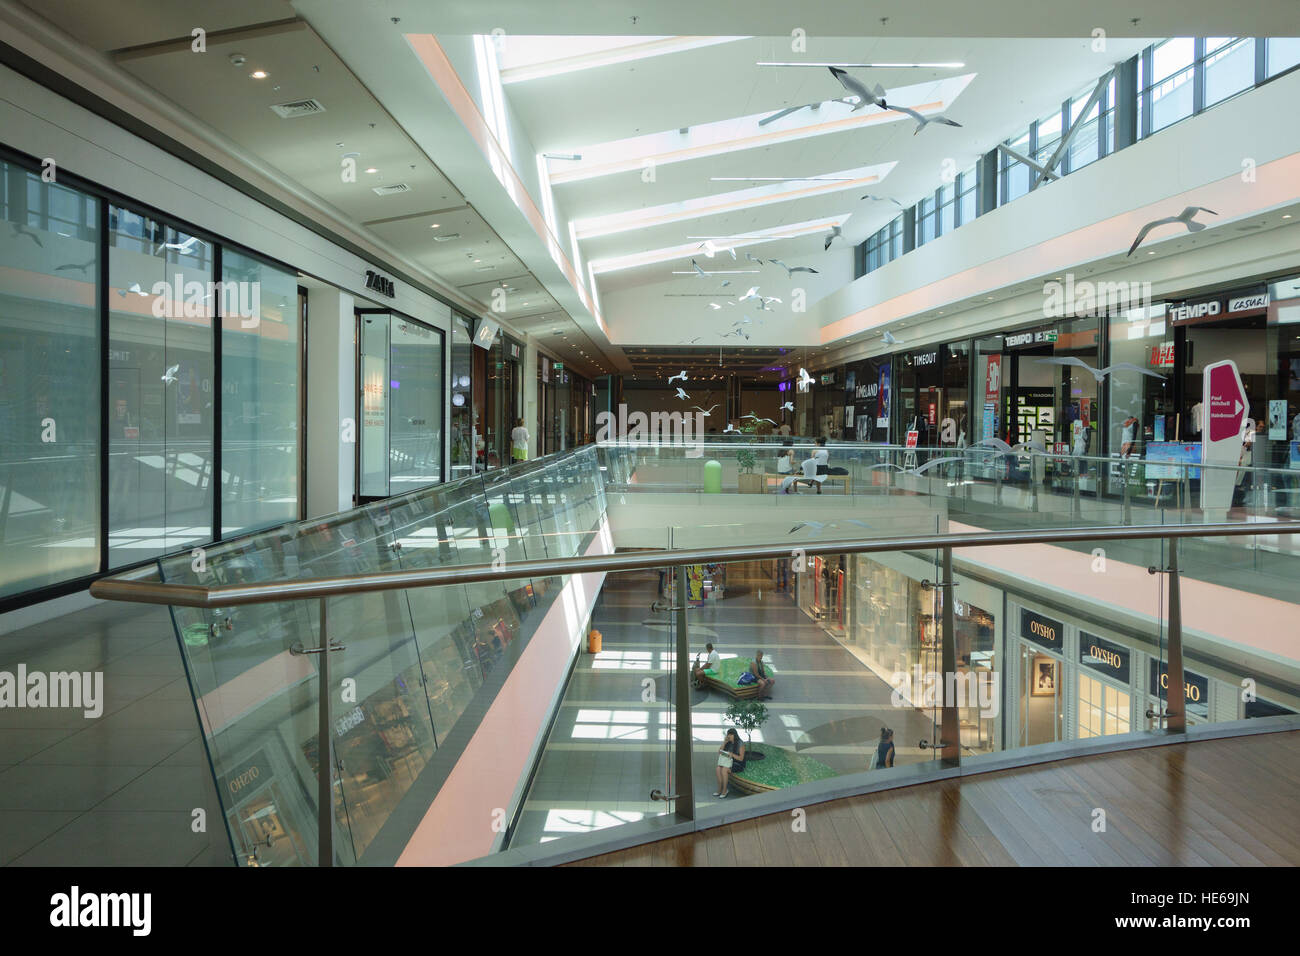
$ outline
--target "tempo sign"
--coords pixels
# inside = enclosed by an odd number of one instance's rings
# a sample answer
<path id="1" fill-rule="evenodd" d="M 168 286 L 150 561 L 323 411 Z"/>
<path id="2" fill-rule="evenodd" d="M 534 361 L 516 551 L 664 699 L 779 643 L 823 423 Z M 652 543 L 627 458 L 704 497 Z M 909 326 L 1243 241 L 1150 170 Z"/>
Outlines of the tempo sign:
<path id="1" fill-rule="evenodd" d="M 1230 505 L 1237 474 L 1233 467 L 1239 463 L 1243 440 L 1243 429 L 1248 413 L 1247 397 L 1235 361 L 1225 360 L 1206 367 L 1203 373 L 1203 408 L 1206 419 L 1202 449 L 1202 464 L 1216 466 L 1203 469 L 1201 479 L 1201 507 L 1203 511 L 1219 511 L 1225 515 Z M 1223 520 L 1211 518 L 1207 513 L 1207 520 Z"/>

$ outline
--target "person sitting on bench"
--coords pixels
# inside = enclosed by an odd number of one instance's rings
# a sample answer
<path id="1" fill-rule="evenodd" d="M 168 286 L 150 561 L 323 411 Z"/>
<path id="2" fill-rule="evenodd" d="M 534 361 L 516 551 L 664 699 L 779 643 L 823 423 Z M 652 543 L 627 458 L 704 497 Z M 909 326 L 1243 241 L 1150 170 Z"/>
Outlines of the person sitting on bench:
<path id="1" fill-rule="evenodd" d="M 815 456 L 802 462 L 801 467 L 802 475 L 789 475 L 782 482 L 782 492 L 788 494 L 791 488 L 799 483 L 806 483 L 814 485 L 819 495 L 821 491 L 821 485 L 826 479 L 826 475 L 818 475 L 818 460 Z"/>
<path id="2" fill-rule="evenodd" d="M 814 457 L 818 459 L 819 464 L 817 473 L 820 475 L 848 475 L 848 470 L 841 467 L 830 468 L 829 464 L 829 451 L 826 446 L 827 440 L 825 436 L 817 437 L 817 448 Z"/>
<path id="3" fill-rule="evenodd" d="M 702 667 L 697 656 L 692 672 L 693 681 L 697 687 L 702 686 L 706 676 L 716 676 L 716 669 L 720 661 L 720 656 L 711 643 L 706 643 L 707 659 Z"/>

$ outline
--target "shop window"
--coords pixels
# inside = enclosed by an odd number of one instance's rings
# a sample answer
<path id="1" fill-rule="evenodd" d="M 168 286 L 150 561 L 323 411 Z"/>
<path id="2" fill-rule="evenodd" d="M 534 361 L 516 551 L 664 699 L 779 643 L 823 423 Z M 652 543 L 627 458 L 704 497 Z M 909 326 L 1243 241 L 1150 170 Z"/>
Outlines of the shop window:
<path id="1" fill-rule="evenodd" d="M 230 312 L 254 312 L 256 291 L 243 286 L 218 287 L 213 283 L 212 244 L 122 207 L 111 207 L 109 241 L 109 470 L 108 535 L 109 567 L 117 567 L 209 541 L 212 537 L 214 466 L 213 321 L 218 306 Z M 238 402 L 248 396 L 237 391 L 222 398 Z M 296 285 L 292 299 L 296 309 Z"/>
<path id="2" fill-rule="evenodd" d="M 299 405 L 301 340 L 296 274 L 226 248 L 222 260 L 222 278 L 229 288 L 245 290 L 241 301 L 257 301 L 257 309 L 223 309 L 221 323 L 222 354 L 221 489 L 222 536 L 229 537 L 251 529 L 293 520 L 299 513 Z"/>
<path id="3" fill-rule="evenodd" d="M 1131 695 L 1085 674 L 1079 674 L 1078 738 L 1085 738 L 1128 733 L 1130 729 Z"/>
<path id="4" fill-rule="evenodd" d="M 1030 169 L 1022 163 L 1012 159 L 1004 153 L 1000 153 L 1002 195 L 999 198 L 999 205 L 1012 201 L 1028 192 Z M 1020 155 L 1026 155 L 1030 149 L 1030 135 L 1028 131 L 1017 139 L 1007 144 Z"/>
<path id="5" fill-rule="evenodd" d="M 473 370 L 472 360 L 475 347 L 472 342 L 470 320 L 455 314 L 452 321 L 450 402 L 451 442 L 450 476 L 453 480 L 474 472 L 478 449 L 481 443 L 478 405 L 475 399 L 476 393 L 472 378 Z"/>
<path id="6" fill-rule="evenodd" d="M 0 594 L 5 596 L 94 573 L 100 566 L 100 377 L 98 200 L 61 185 L 43 182 L 41 176 L 9 163 L 1 163 L 4 243 L 0 246 L 0 437 L 0 523 L 4 540 L 0 550 Z M 63 211 L 71 221 L 61 221 L 49 211 Z"/>

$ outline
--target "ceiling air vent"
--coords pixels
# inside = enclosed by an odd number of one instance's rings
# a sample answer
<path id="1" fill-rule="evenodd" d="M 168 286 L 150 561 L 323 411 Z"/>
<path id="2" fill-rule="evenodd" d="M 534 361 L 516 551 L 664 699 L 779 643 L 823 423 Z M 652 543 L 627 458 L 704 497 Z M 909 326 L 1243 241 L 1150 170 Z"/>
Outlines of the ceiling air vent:
<path id="1" fill-rule="evenodd" d="M 408 192 L 412 189 L 408 184 L 403 183 L 395 184 L 376 187 L 372 187 L 372 191 L 378 195 L 383 196 Z"/>
<path id="2" fill-rule="evenodd" d="M 325 112 L 324 106 L 314 99 L 304 100 L 274 105 L 270 107 L 279 117 L 286 119 L 316 114 Z"/>
<path id="3" fill-rule="evenodd" d="M 440 236 L 433 236 L 433 241 L 441 243 L 461 238 L 459 232 L 446 235 Z"/>

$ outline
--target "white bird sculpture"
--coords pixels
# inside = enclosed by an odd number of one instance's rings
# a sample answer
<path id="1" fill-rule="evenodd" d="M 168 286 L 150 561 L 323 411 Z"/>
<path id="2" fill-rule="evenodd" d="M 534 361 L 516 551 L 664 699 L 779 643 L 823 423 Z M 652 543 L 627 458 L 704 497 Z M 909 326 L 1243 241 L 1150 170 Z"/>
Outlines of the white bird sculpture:
<path id="1" fill-rule="evenodd" d="M 679 386 L 676 390 L 676 397 L 681 400 L 687 400 L 691 397 L 681 388 Z"/>
<path id="2" fill-rule="evenodd" d="M 167 368 L 165 374 L 161 377 L 161 381 L 167 384 L 171 384 L 177 381 L 177 373 L 179 369 L 179 364 L 177 364 Z"/>
<path id="3" fill-rule="evenodd" d="M 1067 366 L 1077 366 L 1089 372 L 1098 384 L 1102 383 L 1105 377 L 1112 372 L 1119 370 L 1125 370 L 1134 371 L 1147 376 L 1163 379 L 1164 376 L 1131 363 L 1116 363 L 1100 369 L 1091 367 L 1083 361 L 1075 357 L 1047 357 L 1038 359 L 1040 363 Z"/>
<path id="4" fill-rule="evenodd" d="M 674 381 L 678 380 L 685 381 L 687 380 L 687 374 L 685 370 L 681 370 L 678 374 L 670 376 L 667 383 L 670 384 Z"/>
<path id="5" fill-rule="evenodd" d="M 1153 228 L 1168 224 L 1180 223 L 1186 227 L 1189 232 L 1198 232 L 1208 227 L 1206 224 L 1193 221 L 1193 217 L 1199 212 L 1203 211 L 1212 215 L 1219 215 L 1214 211 L 1204 207 L 1188 206 L 1179 215 L 1155 220 L 1144 225 L 1133 242 L 1126 256 L 1131 256 Z"/>

